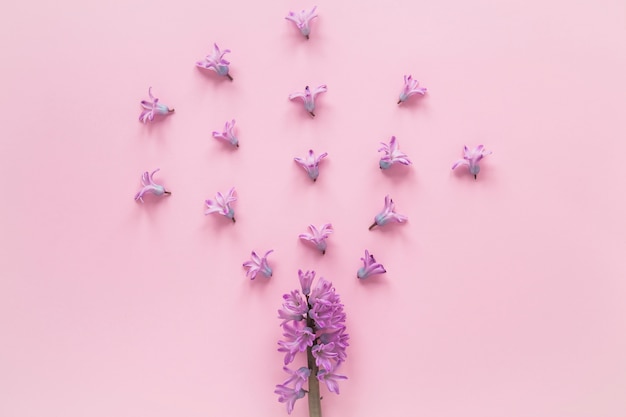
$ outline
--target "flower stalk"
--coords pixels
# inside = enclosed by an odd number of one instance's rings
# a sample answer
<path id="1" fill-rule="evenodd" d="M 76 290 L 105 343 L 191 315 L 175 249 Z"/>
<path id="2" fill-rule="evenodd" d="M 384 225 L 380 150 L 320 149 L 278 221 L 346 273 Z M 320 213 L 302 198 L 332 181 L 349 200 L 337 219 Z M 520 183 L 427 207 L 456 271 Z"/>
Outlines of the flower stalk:
<path id="1" fill-rule="evenodd" d="M 349 336 L 346 332 L 345 320 L 346 316 L 340 299 L 331 283 L 320 277 L 315 286 L 310 288 L 315 276 L 315 271 L 304 271 L 298 270 L 302 292 L 295 290 L 283 295 L 283 306 L 278 312 L 278 318 L 282 320 L 282 326 L 284 339 L 278 341 L 279 351 L 285 353 L 283 369 L 290 377 L 281 384 L 276 385 L 275 393 L 279 396 L 278 401 L 286 405 L 287 413 L 291 414 L 297 401 L 308 394 L 309 417 L 321 417 L 321 407 L 320 382 L 324 383 L 329 392 L 339 394 L 339 381 L 348 378 L 336 372 L 346 359 L 346 348 L 349 344 Z M 287 367 L 294 359 L 297 354 L 307 352 L 307 366 L 294 370 Z M 304 389 L 305 382 L 308 386 Z"/>
<path id="2" fill-rule="evenodd" d="M 321 417 L 321 399 L 319 381 L 317 376 L 319 370 L 312 352 L 312 346 L 307 346 L 307 363 L 308 367 L 311 371 L 308 381 L 308 395 L 309 417 Z M 313 319 L 309 316 L 307 319 L 307 326 L 312 328 L 315 333 L 315 324 Z M 312 307 L 309 302 L 309 298 L 307 294 L 306 299 L 309 309 L 313 308 Z"/>

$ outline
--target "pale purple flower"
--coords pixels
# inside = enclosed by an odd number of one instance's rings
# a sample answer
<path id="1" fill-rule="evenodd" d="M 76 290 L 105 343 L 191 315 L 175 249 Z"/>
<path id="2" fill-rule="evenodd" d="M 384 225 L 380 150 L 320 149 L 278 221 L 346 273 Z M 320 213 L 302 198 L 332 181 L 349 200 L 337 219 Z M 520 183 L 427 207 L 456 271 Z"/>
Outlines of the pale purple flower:
<path id="1" fill-rule="evenodd" d="M 329 223 L 323 225 L 318 229 L 315 225 L 311 224 L 309 227 L 311 233 L 306 233 L 298 235 L 300 239 L 311 242 L 315 245 L 318 250 L 325 254 L 327 246 L 326 240 L 333 231 L 332 225 Z"/>
<path id="2" fill-rule="evenodd" d="M 408 219 L 406 216 L 395 213 L 395 205 L 393 201 L 388 194 L 385 197 L 385 205 L 383 210 L 375 216 L 375 221 L 369 228 L 370 231 L 376 226 L 382 226 L 392 220 L 398 223 L 405 223 Z"/>
<path id="3" fill-rule="evenodd" d="M 325 152 L 316 157 L 313 150 L 309 150 L 307 157 L 303 158 L 296 157 L 294 160 L 297 163 L 303 168 L 304 168 L 310 178 L 315 182 L 319 175 L 319 162 L 329 154 Z"/>
<path id="4" fill-rule="evenodd" d="M 381 274 L 387 272 L 382 264 L 376 262 L 374 256 L 369 253 L 366 249 L 364 258 L 360 258 L 363 262 L 364 265 L 358 271 L 356 276 L 360 279 L 364 279 L 374 274 Z"/>
<path id="5" fill-rule="evenodd" d="M 296 401 L 304 397 L 306 393 L 301 387 L 299 390 L 282 385 L 277 385 L 274 392 L 279 395 L 278 401 L 282 403 L 286 403 L 287 411 L 289 415 L 292 412 Z"/>
<path id="6" fill-rule="evenodd" d="M 281 309 L 278 311 L 279 315 L 278 317 L 283 320 L 282 325 L 290 321 L 300 321 L 304 319 L 309 310 L 308 304 L 302 297 L 299 291 L 295 290 L 283 295 L 284 302 Z"/>
<path id="7" fill-rule="evenodd" d="M 145 124 L 149 121 L 153 121 L 156 115 L 166 115 L 174 112 L 174 109 L 169 109 L 168 106 L 159 103 L 159 99 L 154 97 L 151 91 L 151 87 L 149 87 L 149 93 L 150 101 L 144 100 L 141 101 L 141 105 L 143 109 L 138 119 Z"/>
<path id="8" fill-rule="evenodd" d="M 144 202 L 143 197 L 146 193 L 151 193 L 158 196 L 165 194 L 170 196 L 171 192 L 166 190 L 163 186 L 154 182 L 153 177 L 160 169 L 159 167 L 150 173 L 147 171 L 142 174 L 141 180 L 143 187 L 134 197 L 136 201 Z"/>
<path id="9" fill-rule="evenodd" d="M 310 294 L 312 282 L 315 277 L 315 272 L 313 271 L 309 271 L 303 272 L 302 270 L 298 270 L 299 282 L 300 280 L 301 287 L 303 294 L 307 296 Z"/>
<path id="10" fill-rule="evenodd" d="M 311 373 L 310 369 L 306 367 L 302 367 L 295 371 L 292 370 L 285 366 L 283 370 L 291 376 L 281 385 L 288 385 L 293 383 L 295 390 L 301 389 L 309 377 Z"/>
<path id="11" fill-rule="evenodd" d="M 328 371 L 324 369 L 320 369 L 318 373 L 318 380 L 325 383 L 329 391 L 334 393 L 339 394 L 339 386 L 338 381 L 343 379 L 344 380 L 348 378 L 346 376 L 337 374 L 333 371 Z"/>
<path id="12" fill-rule="evenodd" d="M 345 361 L 349 337 L 346 331 L 345 322 L 346 318 L 340 298 L 336 293 L 332 283 L 320 277 L 311 290 L 312 282 L 315 277 L 315 272 L 298 270 L 298 274 L 305 301 L 297 289 L 283 296 L 284 302 L 279 313 L 284 339 L 279 341 L 279 351 L 285 353 L 284 364 L 292 363 L 296 354 L 307 351 L 307 357 L 315 358 L 315 363 L 309 362 L 310 369 L 304 367 L 294 371 L 284 368 L 290 375 L 289 379 L 275 388 L 281 402 L 287 402 L 288 412 L 293 409 L 293 403 L 302 396 L 304 384 L 308 378 L 309 395 L 311 395 L 311 387 L 323 382 L 331 392 L 339 393 L 338 381 L 347 378 L 336 373 L 338 366 Z M 309 403 L 316 402 L 319 408 L 319 398 L 309 398 Z"/>
<path id="13" fill-rule="evenodd" d="M 401 92 L 399 97 L 398 104 L 403 102 L 413 95 L 418 94 L 423 96 L 427 92 L 427 88 L 419 87 L 419 82 L 413 79 L 411 75 L 404 75 L 404 86 Z"/>
<path id="14" fill-rule="evenodd" d="M 214 138 L 222 140 L 238 148 L 239 146 L 238 138 L 235 136 L 234 131 L 235 119 L 230 122 L 226 121 L 223 132 L 213 131 L 212 135 Z"/>
<path id="15" fill-rule="evenodd" d="M 238 199 L 235 196 L 235 190 L 233 186 L 228 193 L 225 198 L 219 191 L 217 194 L 215 200 L 206 200 L 205 202 L 208 208 L 205 212 L 205 216 L 212 213 L 218 213 L 230 219 L 234 222 L 236 221 L 234 216 L 235 214 L 233 209 L 230 204 Z"/>
<path id="16" fill-rule="evenodd" d="M 333 365 L 332 361 L 337 357 L 337 353 L 334 350 L 334 343 L 332 342 L 327 344 L 316 344 L 312 349 L 312 353 L 316 360 L 317 366 L 326 370 L 329 371 L 333 369 Z"/>
<path id="17" fill-rule="evenodd" d="M 476 147 L 475 149 L 471 150 L 466 146 L 464 146 L 464 152 L 463 159 L 458 160 L 452 167 L 453 171 L 457 167 L 461 165 L 468 166 L 470 172 L 476 180 L 478 174 L 480 170 L 480 166 L 478 164 L 481 159 L 486 156 L 492 154 L 492 151 L 487 151 L 482 144 Z"/>
<path id="18" fill-rule="evenodd" d="M 316 117 L 314 112 L 315 108 L 315 97 L 319 94 L 327 91 L 327 85 L 320 85 L 311 92 L 309 86 L 306 86 L 304 92 L 296 92 L 289 95 L 289 100 L 293 100 L 299 97 L 303 101 L 305 108 L 312 117 Z"/>
<path id="19" fill-rule="evenodd" d="M 310 28 L 310 21 L 318 15 L 315 13 L 317 5 L 313 9 L 307 12 L 306 10 L 301 10 L 298 14 L 290 11 L 288 16 L 284 18 L 295 23 L 297 27 L 305 38 L 309 40 Z"/>
<path id="20" fill-rule="evenodd" d="M 325 333 L 321 336 L 320 336 L 322 343 L 329 343 L 334 340 L 335 334 L 339 329 L 343 328 L 343 323 L 345 320 L 345 314 L 330 309 L 322 302 L 316 302 L 308 312 L 309 316 L 315 321 L 317 327 L 321 329 L 325 329 Z"/>
<path id="21" fill-rule="evenodd" d="M 288 322 L 282 325 L 284 333 L 283 334 L 286 340 L 280 340 L 278 343 L 280 347 L 277 351 L 285 353 L 284 364 L 286 365 L 292 362 L 296 354 L 300 352 L 305 352 L 307 348 L 312 346 L 316 337 L 311 327 L 304 326 L 302 321 L 297 321 L 292 323 Z"/>
<path id="22" fill-rule="evenodd" d="M 229 66 L 230 62 L 223 58 L 224 54 L 232 52 L 228 49 L 221 50 L 216 43 L 214 43 L 214 49 L 211 54 L 206 56 L 204 60 L 196 62 L 197 66 L 204 69 L 209 69 L 215 71 L 218 75 L 227 77 L 231 82 L 233 79 L 229 72 Z"/>
<path id="23" fill-rule="evenodd" d="M 268 255 L 274 251 L 269 249 L 262 258 L 258 256 L 255 251 L 251 251 L 251 260 L 247 261 L 243 263 L 243 267 L 247 269 L 246 276 L 253 280 L 254 280 L 259 272 L 263 274 L 265 277 L 270 278 L 272 275 L 272 270 L 268 263 L 267 258 Z"/>
<path id="24" fill-rule="evenodd" d="M 402 152 L 398 149 L 398 144 L 395 136 L 392 136 L 388 146 L 385 142 L 381 142 L 382 147 L 377 151 L 379 152 L 383 151 L 386 154 L 379 160 L 379 165 L 381 169 L 387 169 L 391 167 L 394 163 L 399 163 L 405 165 L 410 165 L 411 163 L 407 155 Z"/>

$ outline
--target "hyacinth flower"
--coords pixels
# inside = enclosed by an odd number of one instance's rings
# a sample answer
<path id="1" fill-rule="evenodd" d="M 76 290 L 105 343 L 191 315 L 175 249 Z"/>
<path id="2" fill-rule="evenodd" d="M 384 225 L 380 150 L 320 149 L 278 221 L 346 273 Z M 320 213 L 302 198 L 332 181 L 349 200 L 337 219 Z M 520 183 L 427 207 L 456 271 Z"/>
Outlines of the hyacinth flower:
<path id="1" fill-rule="evenodd" d="M 167 106 L 159 103 L 159 99 L 154 97 L 151 91 L 151 87 L 149 87 L 149 93 L 150 101 L 144 100 L 141 101 L 141 105 L 143 109 L 138 119 L 145 124 L 149 121 L 153 121 L 156 115 L 166 115 L 174 112 L 174 109 L 171 109 Z"/>
<path id="2" fill-rule="evenodd" d="M 267 278 L 272 277 L 273 272 L 271 268 L 268 263 L 267 259 L 268 255 L 272 253 L 274 250 L 269 250 L 261 257 L 257 255 L 255 251 L 251 251 L 251 260 L 247 261 L 243 263 L 243 267 L 247 269 L 246 275 L 250 280 L 254 280 L 259 272 L 263 274 Z"/>
<path id="3" fill-rule="evenodd" d="M 330 223 L 322 225 L 319 229 L 312 224 L 308 226 L 311 232 L 312 233 L 308 233 L 300 234 L 299 237 L 301 239 L 313 243 L 318 250 L 325 254 L 327 246 L 326 240 L 333 231 L 332 226 Z"/>
<path id="4" fill-rule="evenodd" d="M 215 71 L 218 75 L 227 77 L 230 81 L 234 81 L 232 77 L 229 73 L 229 68 L 230 62 L 223 58 L 224 54 L 232 52 L 228 49 L 221 50 L 216 43 L 214 43 L 214 49 L 211 54 L 206 56 L 204 60 L 196 62 L 196 66 L 200 68 L 207 69 Z"/>
<path id="5" fill-rule="evenodd" d="M 368 250 L 365 250 L 365 255 L 363 258 L 359 258 L 363 261 L 363 267 L 360 268 L 357 273 L 357 278 L 364 279 L 370 276 L 370 275 L 387 273 L 383 265 L 379 263 L 377 263 L 373 255 L 368 252 Z"/>
<path id="6" fill-rule="evenodd" d="M 480 171 L 480 167 L 478 164 L 481 159 L 486 156 L 492 154 L 492 151 L 487 151 L 482 144 L 476 147 L 475 149 L 471 150 L 466 146 L 464 146 L 463 159 L 458 160 L 452 167 L 453 170 L 459 166 L 463 165 L 468 166 L 470 172 L 474 177 L 475 181 L 477 179 L 477 175 Z"/>
<path id="7" fill-rule="evenodd" d="M 305 108 L 312 117 L 316 117 L 314 112 L 315 108 L 315 97 L 319 94 L 327 91 L 327 85 L 320 85 L 312 91 L 310 89 L 307 85 L 304 92 L 296 92 L 289 95 L 289 100 L 293 100 L 297 98 L 302 99 Z"/>
<path id="8" fill-rule="evenodd" d="M 413 95 L 418 94 L 422 96 L 427 92 L 427 88 L 419 87 L 419 82 L 413 79 L 411 75 L 404 76 L 404 86 L 400 94 L 397 104 L 404 102 Z"/>
<path id="9" fill-rule="evenodd" d="M 231 122 L 226 121 L 223 132 L 213 131 L 212 136 L 217 139 L 222 140 L 238 148 L 239 146 L 238 138 L 235 136 L 234 131 L 235 120 L 234 118 Z"/>
<path id="10" fill-rule="evenodd" d="M 313 150 L 308 150 L 308 156 L 304 158 L 295 157 L 294 161 L 302 167 L 307 173 L 310 178 L 315 182 L 319 175 L 319 164 L 323 158 L 325 158 L 328 154 L 325 152 L 316 157 Z"/>
<path id="11" fill-rule="evenodd" d="M 395 205 L 393 201 L 388 194 L 386 195 L 384 209 L 379 213 L 375 216 L 375 220 L 373 224 L 369 227 L 369 231 L 370 230 L 377 226 L 382 226 L 386 224 L 391 221 L 394 221 L 398 223 L 405 223 L 408 219 L 406 216 L 395 213 Z"/>
<path id="12" fill-rule="evenodd" d="M 231 219 L 233 223 L 236 222 L 234 209 L 233 209 L 230 204 L 238 199 L 235 196 L 235 191 L 234 187 L 229 190 L 228 194 L 224 197 L 220 192 L 217 193 L 215 200 L 206 200 L 205 203 L 208 208 L 205 212 L 205 216 L 212 213 L 217 213 Z"/>
<path id="13" fill-rule="evenodd" d="M 311 11 L 302 10 L 298 13 L 291 12 L 284 18 L 291 21 L 297 26 L 303 36 L 308 40 L 310 33 L 310 21 L 318 15 L 315 13 L 317 6 L 310 10 Z"/>
<path id="14" fill-rule="evenodd" d="M 171 195 L 171 192 L 166 190 L 162 185 L 155 183 L 153 178 L 156 172 L 160 171 L 159 167 L 150 173 L 147 171 L 142 174 L 141 180 L 143 187 L 134 197 L 136 201 L 144 202 L 143 197 L 146 193 L 151 193 L 157 196 L 166 195 Z"/>
<path id="15" fill-rule="evenodd" d="M 382 147 L 377 151 L 379 152 L 383 151 L 386 155 L 382 156 L 379 162 L 380 169 L 384 170 L 390 168 L 394 163 L 398 163 L 404 165 L 410 165 L 411 163 L 407 155 L 402 152 L 398 149 L 398 145 L 396 137 L 392 136 L 388 145 L 382 141 L 381 143 Z"/>
<path id="16" fill-rule="evenodd" d="M 243 263 L 243 267 L 247 269 L 246 276 L 253 280 L 254 280 L 259 272 L 268 278 L 272 277 L 273 272 L 271 268 L 268 263 L 267 259 L 268 255 L 272 253 L 274 250 L 269 250 L 261 257 L 257 255 L 255 251 L 251 251 L 251 260 L 247 261 Z"/>
<path id="17" fill-rule="evenodd" d="M 292 412 L 296 401 L 308 395 L 309 417 L 321 417 L 321 407 L 320 382 L 324 384 L 330 392 L 339 394 L 339 381 L 348 378 L 337 373 L 338 368 L 346 359 L 346 349 L 348 345 L 349 336 L 346 331 L 345 322 L 346 318 L 340 298 L 336 293 L 333 284 L 321 277 L 311 289 L 315 276 L 315 271 L 300 271 L 298 273 L 302 292 L 295 290 L 283 296 L 283 305 L 279 312 L 284 339 L 279 341 L 279 352 L 285 353 L 284 370 L 289 374 L 289 378 L 276 387 L 275 393 L 279 395 L 279 402 L 286 403 L 288 415 Z M 307 366 L 294 371 L 287 367 L 300 352 L 307 354 Z"/>

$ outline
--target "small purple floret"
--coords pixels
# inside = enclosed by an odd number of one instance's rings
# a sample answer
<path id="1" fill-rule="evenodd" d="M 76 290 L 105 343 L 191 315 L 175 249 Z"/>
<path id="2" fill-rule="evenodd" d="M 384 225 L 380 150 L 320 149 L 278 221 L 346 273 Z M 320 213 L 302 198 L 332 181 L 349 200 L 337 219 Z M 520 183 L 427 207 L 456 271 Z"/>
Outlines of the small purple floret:
<path id="1" fill-rule="evenodd" d="M 289 95 L 289 100 L 293 100 L 297 98 L 301 99 L 307 112 L 313 117 L 315 117 L 315 99 L 318 94 L 322 93 L 327 91 L 327 85 L 320 85 L 312 91 L 310 89 L 307 85 L 304 92 L 296 92 Z"/>
<path id="2" fill-rule="evenodd" d="M 205 215 L 213 213 L 217 213 L 226 217 L 230 219 L 235 223 L 235 213 L 233 209 L 230 204 L 238 199 L 235 196 L 235 191 L 234 187 L 229 190 L 228 194 L 224 197 L 219 191 L 217 194 L 215 200 L 206 200 L 205 203 L 208 207 L 205 211 Z"/>
<path id="3" fill-rule="evenodd" d="M 476 147 L 475 149 L 471 150 L 466 146 L 464 146 L 463 159 L 458 160 L 452 167 L 453 170 L 459 166 L 463 165 L 468 167 L 470 172 L 474 177 L 474 179 L 477 179 L 477 175 L 480 170 L 479 161 L 484 157 L 492 154 L 492 151 L 487 151 L 482 144 Z"/>
<path id="4" fill-rule="evenodd" d="M 150 173 L 146 170 L 142 175 L 141 180 L 143 188 L 134 196 L 136 201 L 144 202 L 143 198 L 146 193 L 151 193 L 157 196 L 165 195 L 169 195 L 172 193 L 166 190 L 162 185 L 155 183 L 153 178 L 156 172 L 160 171 L 159 167 Z"/>
<path id="5" fill-rule="evenodd" d="M 300 239 L 313 243 L 318 250 L 324 254 L 326 253 L 327 246 L 326 239 L 331 235 L 333 231 L 332 224 L 328 223 L 323 225 L 318 229 L 314 224 L 309 225 L 309 229 L 312 233 L 304 233 L 299 235 Z"/>
<path id="6" fill-rule="evenodd" d="M 404 75 L 404 85 L 399 97 L 398 104 L 406 101 L 411 96 L 416 94 L 424 96 L 428 89 L 419 86 L 419 82 L 413 79 L 411 75 Z"/>
<path id="7" fill-rule="evenodd" d="M 363 262 L 364 265 L 358 271 L 356 276 L 360 279 L 364 279 L 370 276 L 370 275 L 387 273 L 383 265 L 379 263 L 377 263 L 373 255 L 368 252 L 368 250 L 365 250 L 365 256 L 362 258 L 360 258 Z"/>

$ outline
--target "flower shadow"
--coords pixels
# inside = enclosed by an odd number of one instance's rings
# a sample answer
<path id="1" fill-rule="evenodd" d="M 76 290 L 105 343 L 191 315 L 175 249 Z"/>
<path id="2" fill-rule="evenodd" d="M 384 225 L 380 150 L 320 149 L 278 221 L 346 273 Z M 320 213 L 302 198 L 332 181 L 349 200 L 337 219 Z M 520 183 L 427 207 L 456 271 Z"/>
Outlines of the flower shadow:
<path id="1" fill-rule="evenodd" d="M 424 101 L 428 98 L 428 94 L 425 96 L 415 96 L 408 99 L 404 102 L 397 104 L 397 107 L 410 109 L 411 111 L 415 111 L 419 109 L 427 109 L 427 103 Z"/>
<path id="2" fill-rule="evenodd" d="M 234 81 L 235 77 L 231 80 L 226 76 L 219 75 L 214 71 L 201 68 L 196 66 L 196 70 L 200 73 L 203 79 L 209 81 L 214 84 L 221 85 L 224 83 L 230 83 Z"/>
<path id="3" fill-rule="evenodd" d="M 363 279 L 357 278 L 360 284 L 366 286 L 372 286 L 376 287 L 385 286 L 389 285 L 389 283 L 385 276 L 386 275 L 387 275 L 385 272 L 384 274 L 380 274 L 372 275 L 368 277 Z"/>
<path id="4" fill-rule="evenodd" d="M 405 166 L 397 163 L 386 169 L 380 169 L 380 170 L 384 176 L 393 180 L 400 181 L 409 181 L 415 179 L 415 171 L 412 166 Z"/>

